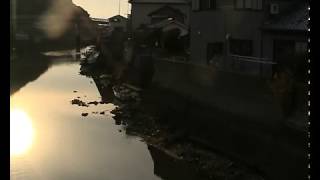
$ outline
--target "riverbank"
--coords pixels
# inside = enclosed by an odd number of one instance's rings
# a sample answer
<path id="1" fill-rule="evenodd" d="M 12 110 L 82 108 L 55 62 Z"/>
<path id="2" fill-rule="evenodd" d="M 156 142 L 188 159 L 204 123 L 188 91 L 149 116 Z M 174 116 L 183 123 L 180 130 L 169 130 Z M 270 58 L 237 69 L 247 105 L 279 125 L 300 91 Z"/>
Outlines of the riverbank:
<path id="1" fill-rule="evenodd" d="M 189 164 L 210 179 L 232 179 L 236 180 L 245 179 L 263 179 L 262 174 L 255 169 L 245 166 L 242 162 L 233 160 L 229 157 L 215 151 L 199 138 L 192 135 L 183 123 L 188 123 L 189 121 L 185 119 L 180 112 L 168 112 L 168 109 L 164 108 L 164 104 L 155 103 L 156 98 L 160 98 L 171 99 L 170 102 L 174 101 L 174 97 L 180 98 L 169 91 L 156 91 L 152 88 L 148 88 L 140 91 L 131 87 L 112 82 L 111 76 L 94 73 L 95 81 L 101 95 L 105 94 L 105 91 L 113 89 L 114 95 L 117 95 L 116 102 L 111 102 L 119 106 L 110 113 L 114 114 L 115 124 L 123 126 L 127 135 L 136 135 L 142 137 L 149 147 L 162 152 L 174 159 L 174 161 L 180 161 Z M 120 99 L 119 93 L 130 94 L 137 93 L 138 97 L 127 99 Z M 103 88 L 110 86 L 115 87 L 120 86 L 124 88 L 117 92 L 117 88 Z M 176 99 L 178 103 L 185 103 L 180 99 Z M 102 99 L 111 99 L 110 95 L 109 98 L 102 97 Z M 184 108 L 178 105 L 176 107 Z"/>
<path id="2" fill-rule="evenodd" d="M 142 120 L 144 117 L 137 118 L 134 122 L 140 122 L 134 129 L 138 131 L 142 129 L 149 133 L 157 134 L 157 130 L 152 131 L 153 127 L 162 126 L 168 129 L 164 133 L 169 135 L 162 140 L 155 141 L 161 144 L 170 144 L 182 146 L 179 141 L 189 142 L 219 154 L 249 167 L 266 179 L 300 179 L 304 177 L 307 171 L 306 146 L 306 133 L 303 127 L 297 130 L 287 126 L 283 111 L 283 100 L 288 96 L 287 91 L 280 92 L 279 96 L 275 93 L 273 87 L 277 82 L 228 72 L 222 72 L 211 67 L 196 65 L 185 62 L 170 62 L 159 59 L 154 59 L 145 52 L 133 58 L 132 66 L 128 66 L 124 74 L 117 83 L 129 82 L 139 86 L 143 80 L 149 81 L 149 85 L 144 87 L 141 96 L 141 109 L 132 110 L 122 109 L 127 115 L 123 117 L 120 113 L 115 116 L 116 119 L 136 119 L 130 115 L 131 111 L 136 112 L 147 112 L 148 116 L 155 118 L 155 120 Z M 291 107 L 301 112 L 298 121 L 305 122 L 303 114 L 304 110 L 302 87 L 298 93 L 298 107 Z M 150 125 L 150 121 L 158 122 Z M 282 88 L 277 87 L 276 93 Z"/>

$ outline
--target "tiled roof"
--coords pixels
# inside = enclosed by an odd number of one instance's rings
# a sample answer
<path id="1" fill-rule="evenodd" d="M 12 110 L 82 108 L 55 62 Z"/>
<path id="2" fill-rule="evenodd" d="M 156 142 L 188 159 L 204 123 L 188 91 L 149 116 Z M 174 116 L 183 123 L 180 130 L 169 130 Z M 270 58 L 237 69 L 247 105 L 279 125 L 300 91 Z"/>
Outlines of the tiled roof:
<path id="1" fill-rule="evenodd" d="M 164 27 L 170 24 L 176 24 L 178 26 L 187 30 L 188 28 L 186 25 L 180 22 L 175 20 L 170 20 L 166 19 L 159 22 L 155 23 L 149 25 L 149 27 L 154 28 L 159 28 Z"/>
<path id="2" fill-rule="evenodd" d="M 159 22 L 151 24 L 147 27 L 151 28 L 155 28 L 168 29 L 173 29 L 168 26 L 174 26 L 179 29 L 181 30 L 180 35 L 180 36 L 184 36 L 184 35 L 188 34 L 188 27 L 184 24 L 178 21 L 174 20 L 170 20 L 166 19 L 167 20 L 163 20 Z"/>
<path id="3" fill-rule="evenodd" d="M 148 16 L 150 16 L 158 14 L 164 14 L 169 15 L 170 11 L 171 12 L 177 13 L 183 16 L 187 16 L 185 14 L 180 11 L 180 10 L 167 5 L 163 6 L 156 10 L 148 14 Z"/>
<path id="4" fill-rule="evenodd" d="M 127 20 L 127 18 L 120 15 L 116 15 L 112 17 L 111 17 L 108 19 L 110 23 L 111 22 L 119 21 L 119 19 L 121 19 L 125 21 Z"/>
<path id="5" fill-rule="evenodd" d="M 304 3 L 298 5 L 289 12 L 283 13 L 284 14 L 279 14 L 279 17 L 267 20 L 262 27 L 262 29 L 266 30 L 295 31 L 307 31 L 308 27 L 308 12 L 307 5 L 308 4 Z"/>

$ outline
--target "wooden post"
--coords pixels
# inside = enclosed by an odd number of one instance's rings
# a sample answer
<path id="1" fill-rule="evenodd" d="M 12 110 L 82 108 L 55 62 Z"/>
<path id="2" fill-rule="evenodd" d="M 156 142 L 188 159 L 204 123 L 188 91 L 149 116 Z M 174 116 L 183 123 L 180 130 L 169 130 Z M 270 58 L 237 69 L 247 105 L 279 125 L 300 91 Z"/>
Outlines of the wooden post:
<path id="1" fill-rule="evenodd" d="M 79 24 L 77 20 L 75 27 L 76 27 L 76 58 L 79 59 L 80 57 L 80 37 Z"/>

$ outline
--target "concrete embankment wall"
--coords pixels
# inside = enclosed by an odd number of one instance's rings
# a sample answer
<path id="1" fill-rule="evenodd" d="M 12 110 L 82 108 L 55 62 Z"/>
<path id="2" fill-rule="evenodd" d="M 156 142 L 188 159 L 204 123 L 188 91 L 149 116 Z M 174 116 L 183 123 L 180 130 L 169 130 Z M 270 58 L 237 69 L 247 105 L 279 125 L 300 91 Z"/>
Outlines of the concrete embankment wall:
<path id="1" fill-rule="evenodd" d="M 181 62 L 173 62 L 162 60 L 155 60 L 155 73 L 153 79 L 153 85 L 163 88 L 181 95 L 181 98 L 166 98 L 160 95 L 157 101 L 162 103 L 163 106 L 171 110 L 168 121 L 180 126 L 187 128 L 191 137 L 200 139 L 218 151 L 222 152 L 257 168 L 266 174 L 267 179 L 300 179 L 304 178 L 307 166 L 306 163 L 305 139 L 291 132 L 283 126 L 285 119 L 282 112 L 281 103 L 272 93 L 271 84 L 268 80 L 263 79 L 218 71 L 212 67 L 198 66 Z"/>

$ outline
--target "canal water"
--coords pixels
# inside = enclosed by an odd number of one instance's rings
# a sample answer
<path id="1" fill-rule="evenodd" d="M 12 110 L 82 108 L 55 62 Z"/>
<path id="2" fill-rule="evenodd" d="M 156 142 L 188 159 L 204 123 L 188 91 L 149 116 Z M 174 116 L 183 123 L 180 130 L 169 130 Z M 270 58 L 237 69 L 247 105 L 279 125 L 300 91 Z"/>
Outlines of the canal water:
<path id="1" fill-rule="evenodd" d="M 79 98 L 85 102 L 101 100 L 100 94 L 92 79 L 78 74 L 80 67 L 79 62 L 70 57 L 61 58 L 57 57 L 49 59 L 39 56 L 41 60 L 32 58 L 28 60 L 11 60 L 11 70 L 20 72 L 11 72 L 11 86 L 16 88 L 11 92 L 10 101 L 10 179 L 54 180 L 96 180 L 100 179 L 109 180 L 153 180 L 162 179 L 159 175 L 155 174 L 154 161 L 146 144 L 138 137 L 125 135 L 125 130 L 121 130 L 121 126 L 116 126 L 110 111 L 116 107 L 112 104 L 102 104 L 83 107 L 71 104 L 70 101 L 75 98 Z M 105 111 L 104 115 L 91 113 L 96 111 L 100 112 Z M 39 74 L 31 76 L 32 72 L 38 72 Z M 80 114 L 87 113 L 90 114 L 85 117 Z M 38 67 L 43 69 L 35 71 Z"/>

